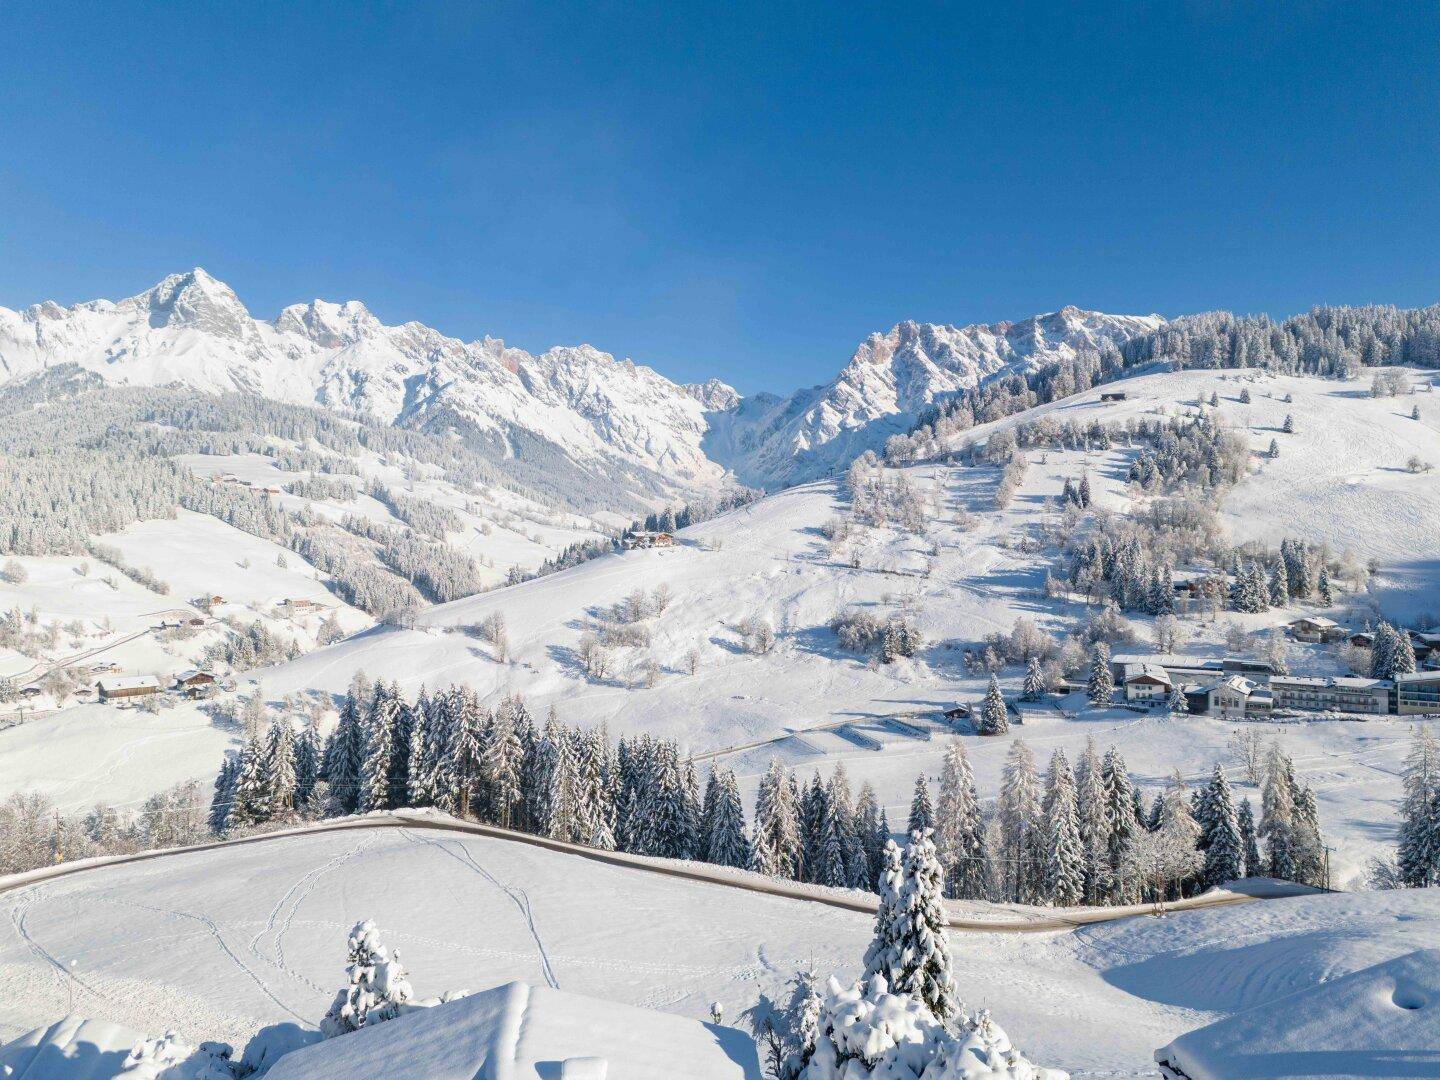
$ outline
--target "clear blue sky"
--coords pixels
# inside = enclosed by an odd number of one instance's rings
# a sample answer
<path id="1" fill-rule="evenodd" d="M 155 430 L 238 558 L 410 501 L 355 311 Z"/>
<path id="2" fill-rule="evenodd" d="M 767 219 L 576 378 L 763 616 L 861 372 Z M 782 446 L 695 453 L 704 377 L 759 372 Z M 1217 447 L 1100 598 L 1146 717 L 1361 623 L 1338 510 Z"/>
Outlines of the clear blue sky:
<path id="1" fill-rule="evenodd" d="M 418 319 L 466 339 L 490 333 L 529 349 L 585 340 L 684 380 L 720 375 L 743 389 L 785 390 L 829 377 L 866 333 L 905 318 L 960 323 L 1015 318 L 1065 305 L 1171 315 L 1218 307 L 1283 315 L 1323 302 L 1433 303 L 1440 295 L 1440 8 L 1433 3 L 1012 3 L 911 6 L 628 4 L 76 3 L 5 0 L 0 40 L 0 305 L 131 295 L 172 271 L 200 265 L 230 283 L 257 316 L 310 297 L 363 299 L 386 321 Z"/>

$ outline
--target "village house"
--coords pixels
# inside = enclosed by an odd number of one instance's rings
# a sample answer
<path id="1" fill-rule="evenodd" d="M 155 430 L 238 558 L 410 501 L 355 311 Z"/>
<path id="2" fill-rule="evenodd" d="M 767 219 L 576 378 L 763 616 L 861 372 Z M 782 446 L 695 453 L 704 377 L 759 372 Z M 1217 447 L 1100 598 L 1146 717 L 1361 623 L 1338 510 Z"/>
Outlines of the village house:
<path id="1" fill-rule="evenodd" d="M 158 678 L 151 675 L 141 676 L 118 676 L 99 679 L 98 688 L 101 700 L 106 701 L 145 697 L 159 693 L 161 688 Z"/>
<path id="2" fill-rule="evenodd" d="M 1148 662 L 1126 666 L 1123 673 L 1122 682 L 1125 700 L 1132 702 L 1159 702 L 1167 699 L 1172 689 L 1172 680 L 1162 666 Z"/>
<path id="3" fill-rule="evenodd" d="M 1316 643 L 1328 643 L 1344 640 L 1347 632 L 1342 626 L 1330 619 L 1318 616 L 1297 618 L 1286 624 L 1285 630 L 1293 640 Z"/>
<path id="4" fill-rule="evenodd" d="M 211 685 L 217 681 L 216 675 L 206 670 L 192 669 L 180 672 L 175 678 L 175 687 L 178 689 L 193 688 Z"/>
<path id="5" fill-rule="evenodd" d="M 674 546 L 675 541 L 673 535 L 665 532 L 635 531 L 627 534 L 622 539 L 623 546 L 627 549 L 669 548 Z"/>
<path id="6" fill-rule="evenodd" d="M 296 616 L 306 615 L 329 610 L 329 606 L 310 599 L 298 598 L 287 598 L 279 602 L 277 606 L 287 615 Z"/>
<path id="7" fill-rule="evenodd" d="M 1269 691 L 1251 680 L 1239 675 L 1230 675 L 1205 688 L 1204 693 L 1207 705 L 1206 712 L 1210 715 L 1228 719 L 1242 719 L 1268 716 L 1272 708 L 1273 700 Z"/>
<path id="8" fill-rule="evenodd" d="M 1111 391 L 1113 392 L 1102 392 L 1100 399 L 1101 402 L 1117 402 L 1127 400 L 1127 392 Z"/>
<path id="9" fill-rule="evenodd" d="M 1360 631 L 1350 635 L 1348 640 L 1351 645 L 1359 648 L 1370 649 L 1374 646 L 1375 637 L 1374 633 L 1367 631 Z"/>

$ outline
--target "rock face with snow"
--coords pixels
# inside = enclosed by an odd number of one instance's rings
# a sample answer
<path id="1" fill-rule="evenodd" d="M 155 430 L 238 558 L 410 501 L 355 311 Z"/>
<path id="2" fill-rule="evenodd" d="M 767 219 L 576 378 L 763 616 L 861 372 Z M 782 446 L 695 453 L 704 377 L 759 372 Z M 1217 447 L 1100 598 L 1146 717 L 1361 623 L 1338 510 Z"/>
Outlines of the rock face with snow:
<path id="1" fill-rule="evenodd" d="M 69 361 L 118 385 L 180 385 L 207 392 L 233 391 L 364 414 L 392 424 L 475 433 L 502 445 L 531 440 L 552 445 L 569 458 L 607 476 L 615 464 L 657 475 L 678 491 L 712 488 L 732 469 L 746 483 L 775 487 L 828 474 L 909 424 L 928 403 L 1005 371 L 1135 336 L 1161 325 L 1160 318 L 1105 315 L 1071 308 L 1025 320 L 959 328 L 906 322 L 865 339 L 834 381 L 781 398 L 767 393 L 744 399 L 720 380 L 679 386 L 651 369 L 580 344 L 533 355 L 492 337 L 466 343 L 417 322 L 385 326 L 360 302 L 315 301 L 287 307 L 271 322 L 254 318 L 228 286 L 198 269 L 168 277 L 144 293 L 119 301 L 98 300 L 65 307 L 49 301 L 18 311 L 0 308 L 0 383 Z"/>
<path id="2" fill-rule="evenodd" d="M 680 489 L 712 487 L 725 473 L 700 450 L 707 410 L 730 408 L 738 398 L 732 389 L 716 381 L 693 387 L 680 387 L 649 369 L 585 346 L 552 349 L 536 357 L 493 338 L 466 343 L 416 322 L 387 327 L 359 302 L 332 303 L 318 300 L 285 308 L 274 321 L 255 320 L 228 286 L 199 269 L 168 277 L 149 291 L 118 302 L 94 301 L 65 308 L 48 301 L 18 312 L 0 308 L 0 381 L 9 381 L 64 362 L 76 363 L 116 385 L 181 385 L 207 392 L 244 392 L 280 401 L 361 413 L 385 422 L 420 427 L 448 424 L 504 441 L 528 438 L 552 444 L 568 457 L 603 473 L 615 462 L 659 474 Z"/>
<path id="3" fill-rule="evenodd" d="M 1163 325 L 1160 316 L 1115 316 L 1067 307 L 1058 312 L 1019 321 L 958 327 L 906 322 L 865 339 L 833 382 L 764 403 L 737 434 L 740 445 L 730 447 L 739 474 L 759 480 L 797 482 L 834 472 L 866 449 L 878 448 L 889 435 L 906 430 L 925 407 L 942 397 L 970 388 L 996 375 L 1075 355 L 1078 350 L 1118 344 Z"/>

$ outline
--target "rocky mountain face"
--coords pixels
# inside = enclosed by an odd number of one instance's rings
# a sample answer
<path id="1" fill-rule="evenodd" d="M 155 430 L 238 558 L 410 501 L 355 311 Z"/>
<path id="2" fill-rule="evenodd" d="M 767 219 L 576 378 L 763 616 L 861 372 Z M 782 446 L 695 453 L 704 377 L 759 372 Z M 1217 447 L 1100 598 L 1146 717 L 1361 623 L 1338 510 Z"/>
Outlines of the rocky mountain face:
<path id="1" fill-rule="evenodd" d="M 254 318 L 228 286 L 199 269 L 169 277 L 140 295 L 116 302 L 100 300 L 67 307 L 46 301 L 18 312 L 0 308 L 0 383 L 63 363 L 75 363 L 116 385 L 181 385 L 207 392 L 235 391 L 366 415 L 387 423 L 432 428 L 445 425 L 512 446 L 538 441 L 596 476 L 653 476 L 653 490 L 679 493 L 713 488 L 731 473 L 747 484 L 777 486 L 828 474 L 909 424 L 929 402 L 1007 370 L 1142 333 L 1161 325 L 1158 317 L 1113 316 L 1070 309 L 1020 322 L 960 328 L 907 322 L 867 338 L 832 382 L 782 398 L 763 394 L 744 399 L 722 381 L 679 386 L 650 369 L 584 345 L 531 354 L 491 337 L 467 343 L 416 322 L 385 326 L 362 303 L 319 301 L 287 307 L 272 322 Z"/>

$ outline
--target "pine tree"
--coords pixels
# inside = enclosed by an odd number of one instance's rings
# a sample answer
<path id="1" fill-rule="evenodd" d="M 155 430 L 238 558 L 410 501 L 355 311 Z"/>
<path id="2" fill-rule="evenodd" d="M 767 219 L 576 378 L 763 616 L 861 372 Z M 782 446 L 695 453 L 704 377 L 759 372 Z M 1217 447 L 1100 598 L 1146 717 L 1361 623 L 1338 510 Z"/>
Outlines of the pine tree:
<path id="1" fill-rule="evenodd" d="M 984 833 L 975 781 L 961 741 L 955 738 L 946 749 L 936 812 L 935 840 L 939 856 L 946 871 L 946 895 L 956 898 L 983 899 L 986 875 Z"/>
<path id="2" fill-rule="evenodd" d="M 1201 831 L 1200 845 L 1205 853 L 1203 880 L 1204 886 L 1212 888 L 1245 877 L 1245 854 L 1240 826 L 1235 809 L 1232 793 L 1222 766 L 1217 763 L 1214 767 L 1210 782 L 1203 791 L 1200 803 L 1202 810 L 1197 816 Z"/>
<path id="3" fill-rule="evenodd" d="M 395 703 L 382 683 L 377 685 L 364 721 L 364 737 L 365 755 L 362 765 L 356 810 L 361 814 L 389 808 L 390 771 Z"/>
<path id="4" fill-rule="evenodd" d="M 706 844 L 705 859 L 713 864 L 742 868 L 750 864 L 750 851 L 746 836 L 743 806 L 734 772 L 724 768 L 712 773 L 712 778 L 719 774 L 714 805 Z"/>
<path id="5" fill-rule="evenodd" d="M 993 673 L 980 709 L 979 723 L 975 726 L 977 733 L 983 735 L 999 735 L 1008 731 L 1009 723 L 1008 711 L 996 677 Z"/>
<path id="6" fill-rule="evenodd" d="M 225 831 L 230 814 L 239 767 L 239 756 L 231 755 L 225 758 L 215 781 L 212 802 L 208 820 L 210 831 L 218 835 Z"/>
<path id="7" fill-rule="evenodd" d="M 1283 423 L 1282 429 L 1284 433 L 1291 434 L 1295 433 L 1295 426 L 1294 419 L 1292 414 L 1287 414 Z"/>
<path id="8" fill-rule="evenodd" d="M 366 920 L 353 927 L 348 940 L 349 958 L 347 987 L 338 992 L 320 1026 L 323 1037 L 330 1038 L 397 1017 L 414 996 L 406 973 L 400 962 L 398 950 L 393 956 L 383 943 L 373 922 Z"/>
<path id="9" fill-rule="evenodd" d="M 265 772 L 266 749 L 257 727 L 252 732 L 240 754 L 234 782 L 234 789 L 225 828 L 227 832 L 251 827 L 269 820 L 269 782 Z"/>
<path id="10" fill-rule="evenodd" d="M 362 674 L 357 676 L 341 707 L 338 723 L 327 744 L 323 767 L 324 776 L 330 788 L 332 797 L 344 813 L 355 813 L 359 800 L 360 779 L 365 757 L 365 739 L 364 718 L 370 692 Z"/>
<path id="11" fill-rule="evenodd" d="M 511 828 L 520 799 L 520 769 L 524 751 L 519 732 L 520 727 L 530 721 L 522 699 L 512 696 L 504 699 L 495 711 L 488 734 L 488 743 L 482 747 L 480 770 L 485 789 L 488 812 L 493 823 L 503 828 Z"/>
<path id="12" fill-rule="evenodd" d="M 935 825 L 935 815 L 926 778 L 923 773 L 916 778 L 907 827 L 907 833 L 913 833 L 933 829 Z"/>
<path id="13" fill-rule="evenodd" d="M 1092 707 L 1099 708 L 1109 707 L 1114 691 L 1114 683 L 1110 665 L 1110 653 L 1107 645 L 1103 642 L 1096 642 L 1093 649 L 1090 675 L 1087 684 L 1087 697 Z"/>
<path id="14" fill-rule="evenodd" d="M 320 776 L 322 745 L 318 730 L 313 720 L 308 722 L 295 742 L 294 767 L 296 783 L 295 797 L 297 806 L 302 805 L 310 796 Z"/>
<path id="15" fill-rule="evenodd" d="M 1277 439 L 1272 438 L 1272 439 L 1267 452 L 1267 456 L 1272 459 L 1278 458 L 1279 454 L 1279 447 Z"/>
<path id="16" fill-rule="evenodd" d="M 885 834 L 880 834 L 881 811 L 874 788 L 867 782 L 862 785 L 857 801 L 854 820 L 856 832 L 859 838 L 864 867 L 864 878 L 855 886 L 873 892 L 877 890 L 883 855 L 884 843 L 888 836 L 888 826 Z"/>
<path id="17" fill-rule="evenodd" d="M 902 856 L 892 843 L 887 849 L 887 865 L 876 922 L 875 937 L 866 956 L 865 982 L 869 982 L 876 974 L 882 975 L 891 993 L 920 1000 L 939 1021 L 948 1021 L 959 1012 L 951 968 L 942 891 L 943 872 L 928 834 L 914 833 Z"/>
<path id="18" fill-rule="evenodd" d="M 1092 491 L 1088 471 L 1083 473 L 1078 489 L 1079 503 L 1082 508 L 1090 508 L 1092 501 Z"/>
<path id="19" fill-rule="evenodd" d="M 1005 894 L 1009 900 L 1027 903 L 1034 902 L 1040 897 L 1043 862 L 1043 838 L 1039 782 L 1033 754 L 1022 740 L 1018 739 L 1011 744 L 1003 774 L 997 806 L 997 816 L 1001 837 L 1001 865 L 998 869 L 1004 883 Z"/>
<path id="20" fill-rule="evenodd" d="M 1395 645 L 1389 678 L 1393 679 L 1401 675 L 1413 674 L 1416 670 L 1416 659 L 1413 646 L 1408 633 L 1398 629 L 1395 633 Z"/>
<path id="21" fill-rule="evenodd" d="M 613 850 L 616 846 L 614 831 L 615 816 L 613 782 L 608 757 L 608 737 L 602 729 L 578 735 L 576 833 L 580 842 L 601 850 Z"/>
<path id="22" fill-rule="evenodd" d="M 1328 567 L 1322 564 L 1320 568 L 1317 587 L 1317 591 L 1322 604 L 1329 605 L 1334 603 L 1333 589 L 1329 574 Z"/>
<path id="23" fill-rule="evenodd" d="M 1182 685 L 1176 683 L 1171 689 L 1167 699 L 1167 708 L 1173 715 L 1185 715 L 1189 713 L 1189 704 Z"/>
<path id="24" fill-rule="evenodd" d="M 268 807 L 267 820 L 290 823 L 296 820 L 298 807 L 294 732 L 287 716 L 272 724 L 268 736 L 264 765 L 264 769 L 268 785 L 267 799 Z"/>
<path id="25" fill-rule="evenodd" d="M 1075 906 L 1084 898 L 1085 872 L 1085 855 L 1080 833 L 1075 779 L 1063 751 L 1057 749 L 1052 756 L 1047 776 L 1047 788 L 1043 805 L 1044 851 L 1040 896 L 1043 902 L 1056 906 Z"/>
<path id="26" fill-rule="evenodd" d="M 1045 682 L 1038 656 L 1032 656 L 1028 661 L 1026 673 L 1022 687 L 1021 700 L 1032 702 L 1039 701 L 1043 696 L 1046 690 Z M 987 690 L 987 702 L 989 697 Z"/>
<path id="27" fill-rule="evenodd" d="M 578 802 L 577 790 L 579 783 L 578 770 L 569 734 L 558 724 L 547 724 L 546 744 L 548 744 L 551 764 L 548 773 L 549 788 L 547 801 L 546 836 L 566 842 L 583 842 L 577 826 Z"/>
<path id="28" fill-rule="evenodd" d="M 1375 628 L 1371 659 L 1371 678 L 1392 679 L 1396 669 L 1396 655 L 1399 648 L 1399 636 L 1395 630 L 1388 622 L 1383 621 Z"/>
<path id="29" fill-rule="evenodd" d="M 391 753 L 388 772 L 389 782 L 387 804 L 391 809 L 408 806 L 410 770 L 410 760 L 416 719 L 413 708 L 404 698 L 398 686 L 392 682 L 388 695 L 393 705 L 393 716 L 391 726 Z"/>
<path id="30" fill-rule="evenodd" d="M 1437 814 L 1437 798 L 1440 794 L 1440 746 L 1428 728 L 1417 725 L 1413 730 L 1411 746 L 1405 763 L 1398 858 L 1401 882 L 1407 887 L 1421 888 L 1440 883 L 1440 818 Z"/>
<path id="31" fill-rule="evenodd" d="M 1272 569 L 1268 585 L 1270 606 L 1283 606 L 1289 602 L 1288 587 L 1288 580 L 1282 563 L 1277 563 Z"/>
<path id="32" fill-rule="evenodd" d="M 1269 875 L 1284 880 L 1295 880 L 1297 874 L 1293 791 L 1289 782 L 1287 766 L 1288 760 L 1276 746 L 1270 754 L 1262 794 L 1262 814 L 1259 835 L 1266 845 L 1266 862 Z"/>
<path id="33" fill-rule="evenodd" d="M 778 761 L 773 760 L 758 787 L 750 868 L 768 876 L 794 879 L 800 875 L 800 840 L 798 819 L 789 778 Z"/>
<path id="34" fill-rule="evenodd" d="M 818 881 L 820 876 L 825 823 L 827 810 L 827 794 L 817 772 L 807 788 L 800 804 L 802 879 L 813 884 Z"/>
<path id="35" fill-rule="evenodd" d="M 1243 877 L 1253 877 L 1263 873 L 1263 866 L 1258 847 L 1257 833 L 1252 804 L 1248 797 L 1241 799 L 1237 816 L 1243 854 Z"/>
<path id="36" fill-rule="evenodd" d="M 857 827 L 856 813 L 851 794 L 849 779 L 843 761 L 836 764 L 827 788 L 827 797 L 836 822 L 837 836 L 840 845 L 847 887 L 866 888 L 868 879 L 868 866 L 861 837 Z"/>
<path id="37" fill-rule="evenodd" d="M 1077 805 L 1082 846 L 1084 850 L 1085 882 L 1085 902 L 1093 904 L 1103 902 L 1110 892 L 1111 880 L 1109 852 L 1110 848 L 1110 824 L 1106 809 L 1106 797 L 1103 767 L 1092 738 L 1087 740 L 1086 749 L 1080 760 L 1077 772 Z"/>
<path id="38" fill-rule="evenodd" d="M 1123 757 L 1113 746 L 1105 753 L 1101 771 L 1104 788 L 1104 807 L 1108 825 L 1109 849 L 1110 896 L 1113 903 L 1125 903 L 1134 895 L 1136 883 L 1127 872 L 1130 846 L 1134 843 L 1139 825 L 1135 815 L 1133 791 Z"/>

